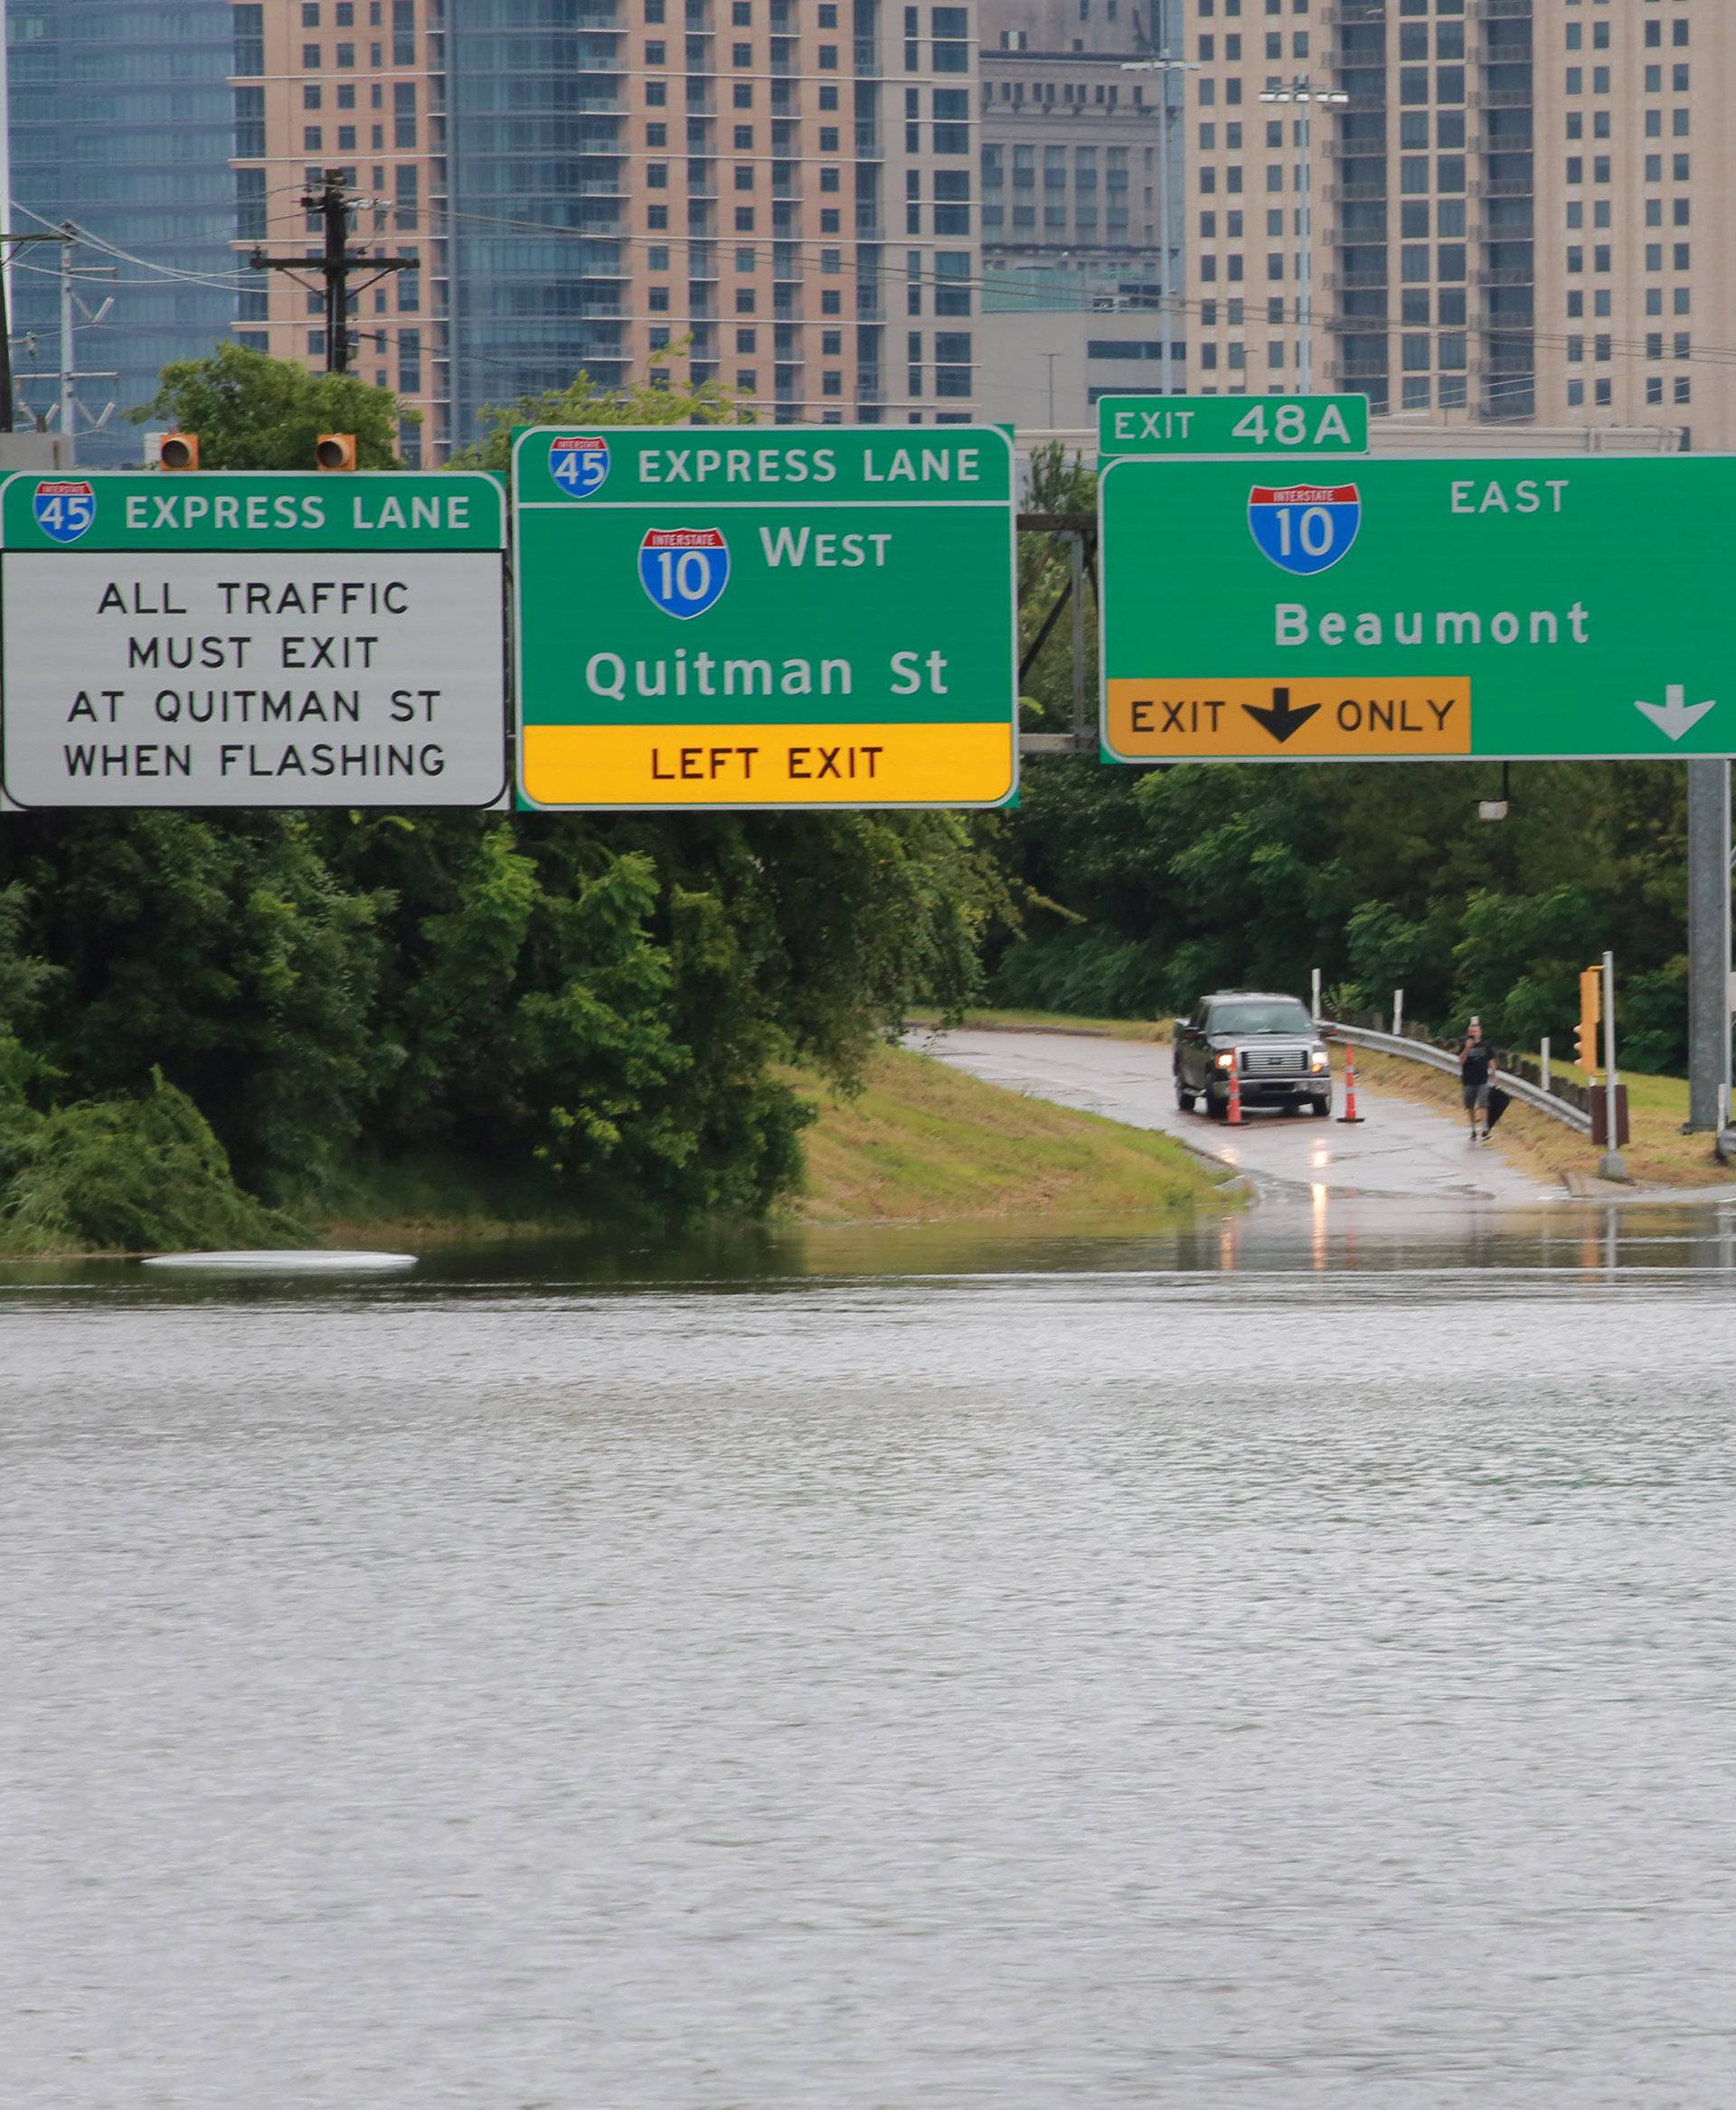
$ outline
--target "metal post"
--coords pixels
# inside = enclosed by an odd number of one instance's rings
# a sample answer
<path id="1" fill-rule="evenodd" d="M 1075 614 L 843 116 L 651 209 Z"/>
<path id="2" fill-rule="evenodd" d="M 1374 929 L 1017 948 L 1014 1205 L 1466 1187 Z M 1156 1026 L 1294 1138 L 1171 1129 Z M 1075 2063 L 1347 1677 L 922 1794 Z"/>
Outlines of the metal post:
<path id="1" fill-rule="evenodd" d="M 1312 1019 L 1317 1022 L 1321 1017 L 1322 970 L 1317 966 L 1312 969 Z"/>
<path id="2" fill-rule="evenodd" d="M 1169 88 L 1171 74 L 1202 70 L 1201 63 L 1171 58 L 1165 35 L 1164 51 L 1158 57 L 1122 61 L 1120 71 L 1155 74 L 1158 85 L 1160 99 L 1158 193 L 1160 261 L 1159 315 L 1162 391 L 1166 396 L 1173 391 L 1173 313 L 1172 268 L 1175 248 L 1170 191 L 1171 105 Z"/>
<path id="3" fill-rule="evenodd" d="M 1158 181 L 1160 253 L 1160 278 L 1159 289 L 1162 393 L 1168 398 L 1173 392 L 1172 307 L 1171 290 L 1172 265 L 1172 233 L 1170 204 L 1169 164 L 1171 137 L 1168 55 L 1165 50 L 1157 79 L 1160 99 L 1160 129 Z"/>
<path id="4" fill-rule="evenodd" d="M 1730 771 L 1726 759 L 1695 759 L 1687 763 L 1689 1017 L 1688 1022 L 1690 1099 L 1687 1129 L 1695 1132 L 1717 1132 L 1724 1126 L 1729 1113 L 1724 1084 L 1730 1041 L 1731 905 L 1730 900 Z"/>
<path id="5" fill-rule="evenodd" d="M 1072 723 L 1075 744 L 1082 750 L 1092 746 L 1088 719 L 1085 671 L 1084 549 L 1083 536 L 1076 531 L 1068 536 L 1069 548 L 1072 671 Z"/>
<path id="6" fill-rule="evenodd" d="M 1545 1034 L 1541 1041 L 1541 1088 L 1547 1093 L 1552 1089 L 1551 1047 L 1551 1038 Z"/>
<path id="7" fill-rule="evenodd" d="M 1404 994 L 1402 987 L 1394 990 L 1392 1031 L 1395 1037 L 1402 1034 L 1403 1004 Z"/>
<path id="8" fill-rule="evenodd" d="M 76 402 L 73 293 L 71 270 L 72 245 L 70 240 L 61 243 L 59 297 L 61 353 L 60 392 L 60 431 L 67 450 L 66 466 L 71 466 L 75 457 Z"/>
<path id="9" fill-rule="evenodd" d="M 1613 951 L 1606 950 L 1603 956 L 1603 994 L 1606 1112 L 1606 1148 L 1599 1161 L 1599 1177 L 1624 1182 L 1628 1177 L 1626 1165 L 1618 1145 L 1618 1086 L 1614 1010 Z"/>
<path id="10" fill-rule="evenodd" d="M 1311 104 L 1304 99 L 1300 123 L 1301 157 L 1298 171 L 1302 244 L 1300 252 L 1297 309 L 1298 336 L 1298 389 L 1305 395 L 1312 392 L 1314 372 L 1312 215 L 1311 207 Z M 1303 82 L 1297 81 L 1298 91 L 1303 90 Z"/>

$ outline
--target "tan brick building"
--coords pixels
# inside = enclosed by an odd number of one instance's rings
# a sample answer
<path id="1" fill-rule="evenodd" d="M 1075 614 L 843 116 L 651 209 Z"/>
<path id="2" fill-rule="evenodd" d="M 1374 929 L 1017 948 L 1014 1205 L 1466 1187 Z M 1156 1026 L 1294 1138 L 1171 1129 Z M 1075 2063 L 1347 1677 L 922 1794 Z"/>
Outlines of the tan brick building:
<path id="1" fill-rule="evenodd" d="M 352 194 L 367 202 L 354 214 L 354 240 L 371 251 L 416 256 L 420 268 L 393 272 L 352 295 L 353 372 L 397 391 L 422 414 L 422 424 L 404 432 L 406 458 L 438 460 L 449 449 L 452 430 L 446 343 L 446 251 L 439 227 L 445 202 L 443 40 L 439 0 L 236 0 L 231 10 L 235 37 L 237 250 L 242 261 L 257 245 L 278 257 L 319 250 L 323 222 L 301 210 L 301 195 L 318 189 L 325 168 L 339 168 Z M 324 364 L 326 318 L 320 281 L 271 271 L 240 294 L 237 338 L 276 356 Z"/>
<path id="2" fill-rule="evenodd" d="M 1725 141 L 1736 10 L 1711 0 L 1178 0 L 1175 50 L 1194 69 L 1185 75 L 1188 387 L 1237 392 L 1296 388 L 1311 361 L 1315 386 L 1366 391 L 1379 411 L 1420 419 L 1686 428 L 1696 448 L 1736 445 L 1736 364 L 1729 363 L 1732 206 Z"/>
<path id="3" fill-rule="evenodd" d="M 622 259 L 621 372 L 632 375 L 667 367 L 658 355 L 690 340 L 689 372 L 740 391 L 761 417 L 789 422 L 961 421 L 976 414 L 977 56 L 973 6 L 892 5 L 882 0 L 640 0 L 621 10 L 617 72 L 626 120 L 619 182 Z"/>

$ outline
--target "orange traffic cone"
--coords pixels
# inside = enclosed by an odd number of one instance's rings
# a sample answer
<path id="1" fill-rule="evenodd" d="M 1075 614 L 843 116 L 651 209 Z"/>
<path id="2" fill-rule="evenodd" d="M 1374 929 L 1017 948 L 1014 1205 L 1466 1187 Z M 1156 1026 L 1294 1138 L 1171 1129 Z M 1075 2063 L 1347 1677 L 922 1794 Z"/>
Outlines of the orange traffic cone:
<path id="1" fill-rule="evenodd" d="M 1231 1069 L 1227 1113 L 1228 1125 L 1243 1125 L 1243 1117 L 1239 1078 L 1241 1051 L 1239 1048 L 1232 1050 L 1232 1065 Z"/>
<path id="2" fill-rule="evenodd" d="M 1347 1042 L 1345 1046 L 1345 1110 L 1339 1119 L 1343 1123 L 1358 1124 L 1363 1119 L 1356 1111 L 1354 1059 L 1354 1047 Z"/>

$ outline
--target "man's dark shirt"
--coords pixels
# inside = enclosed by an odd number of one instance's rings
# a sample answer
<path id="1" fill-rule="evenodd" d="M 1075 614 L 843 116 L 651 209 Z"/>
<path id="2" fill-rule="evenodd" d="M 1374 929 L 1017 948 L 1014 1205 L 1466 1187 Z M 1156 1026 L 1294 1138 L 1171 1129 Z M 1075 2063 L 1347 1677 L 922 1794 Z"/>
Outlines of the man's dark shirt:
<path id="1" fill-rule="evenodd" d="M 1467 1087 L 1479 1089 L 1487 1082 L 1493 1060 L 1493 1050 L 1486 1041 L 1467 1041 L 1462 1050 L 1460 1062 L 1462 1080 Z"/>

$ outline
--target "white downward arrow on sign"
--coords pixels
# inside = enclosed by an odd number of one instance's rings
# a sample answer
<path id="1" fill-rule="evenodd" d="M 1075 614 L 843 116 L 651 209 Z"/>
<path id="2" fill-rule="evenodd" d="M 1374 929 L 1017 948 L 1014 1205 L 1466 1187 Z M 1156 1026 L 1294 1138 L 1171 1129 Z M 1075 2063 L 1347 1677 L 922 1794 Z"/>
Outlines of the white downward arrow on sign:
<path id="1" fill-rule="evenodd" d="M 1708 712 L 1716 707 L 1716 700 L 1709 700 L 1693 706 L 1687 705 L 1685 687 L 1679 683 L 1666 686 L 1665 704 L 1660 705 L 1636 699 L 1636 704 L 1670 740 L 1679 740 Z"/>

